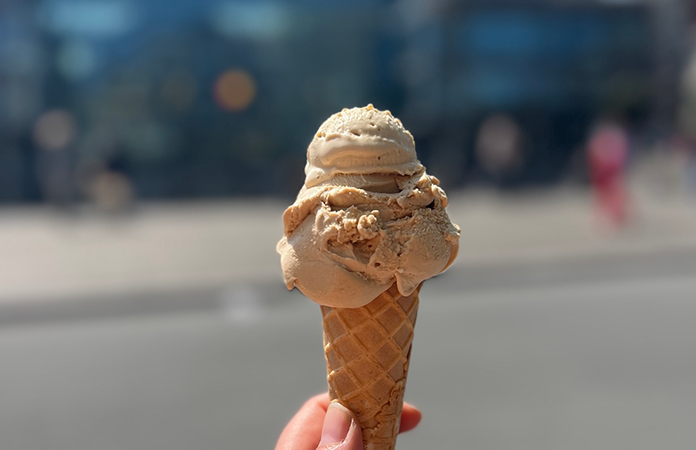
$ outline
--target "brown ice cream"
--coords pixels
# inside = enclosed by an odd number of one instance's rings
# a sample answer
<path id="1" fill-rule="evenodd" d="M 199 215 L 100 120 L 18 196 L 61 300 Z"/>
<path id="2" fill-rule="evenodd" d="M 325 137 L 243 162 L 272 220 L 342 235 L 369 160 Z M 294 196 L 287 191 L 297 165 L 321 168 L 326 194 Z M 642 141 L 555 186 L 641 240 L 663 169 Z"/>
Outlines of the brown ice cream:
<path id="1" fill-rule="evenodd" d="M 305 184 L 294 203 L 284 214 L 285 233 L 278 245 L 284 277 L 288 288 L 295 286 L 309 298 L 321 305 L 355 309 L 368 303 L 395 283 L 401 295 L 410 295 L 422 281 L 442 272 L 456 257 L 460 229 L 450 221 L 445 209 L 447 198 L 436 177 L 427 174 L 416 156 L 413 137 L 389 111 L 380 111 L 370 106 L 345 110 L 332 116 L 322 125 L 308 148 Z"/>

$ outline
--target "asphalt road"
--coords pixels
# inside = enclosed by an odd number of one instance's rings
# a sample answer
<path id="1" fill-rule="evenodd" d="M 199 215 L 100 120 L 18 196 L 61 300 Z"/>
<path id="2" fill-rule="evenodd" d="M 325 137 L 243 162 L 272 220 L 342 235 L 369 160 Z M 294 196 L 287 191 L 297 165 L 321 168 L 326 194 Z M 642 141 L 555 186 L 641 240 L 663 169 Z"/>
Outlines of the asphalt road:
<path id="1" fill-rule="evenodd" d="M 696 276 L 696 251 L 674 249 L 644 257 L 593 258 L 457 268 L 427 283 L 423 290 L 406 397 L 425 412 L 422 425 L 399 439 L 398 449 L 522 449 L 547 450 L 626 449 L 693 449 L 696 442 Z M 6 305 L 0 308 L 0 450 L 168 450 L 271 449 L 285 422 L 307 397 L 325 389 L 319 308 L 298 294 L 286 292 L 280 283 L 268 281 L 214 288 L 108 298 L 86 298 L 52 304 Z"/>

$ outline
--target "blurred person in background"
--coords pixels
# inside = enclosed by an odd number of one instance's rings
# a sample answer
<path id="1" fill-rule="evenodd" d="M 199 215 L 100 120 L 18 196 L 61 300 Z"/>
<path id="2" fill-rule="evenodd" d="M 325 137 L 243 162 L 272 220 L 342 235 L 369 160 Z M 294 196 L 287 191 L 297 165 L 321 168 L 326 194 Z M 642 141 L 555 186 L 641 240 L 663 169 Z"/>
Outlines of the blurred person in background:
<path id="1" fill-rule="evenodd" d="M 523 169 L 524 157 L 522 148 L 523 138 L 521 128 L 512 117 L 502 114 L 495 114 L 485 119 L 478 129 L 475 151 L 480 165 L 495 181 L 497 185 L 504 185 L 513 181 Z"/>
<path id="2" fill-rule="evenodd" d="M 602 223 L 614 228 L 625 226 L 628 216 L 628 196 L 625 173 L 626 165 L 629 153 L 629 139 L 626 130 L 616 122 L 600 122 L 591 133 L 587 146 L 587 152 L 591 183 L 596 213 Z"/>
<path id="3" fill-rule="evenodd" d="M 681 85 L 682 101 L 679 112 L 679 134 L 675 146 L 680 154 L 683 161 L 684 170 L 685 186 L 688 195 L 696 199 L 696 50 L 693 50 L 690 60 L 683 74 Z"/>
<path id="4" fill-rule="evenodd" d="M 54 109 L 40 115 L 33 128 L 33 140 L 38 151 L 36 163 L 36 175 L 40 185 L 44 199 L 50 204 L 61 207 L 69 206 L 74 200 L 74 195 L 72 183 L 72 167 L 74 158 L 72 145 L 77 131 L 77 127 L 74 118 L 69 112 L 64 110 Z"/>

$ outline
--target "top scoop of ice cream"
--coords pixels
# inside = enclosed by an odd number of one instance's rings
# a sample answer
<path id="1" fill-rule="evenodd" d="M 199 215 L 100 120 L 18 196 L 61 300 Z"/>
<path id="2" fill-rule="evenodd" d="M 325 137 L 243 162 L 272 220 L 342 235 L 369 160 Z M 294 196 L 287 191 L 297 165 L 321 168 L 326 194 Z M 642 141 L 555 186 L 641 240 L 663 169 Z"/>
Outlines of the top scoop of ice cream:
<path id="1" fill-rule="evenodd" d="M 410 295 L 421 282 L 445 270 L 456 256 L 460 231 L 450 220 L 445 210 L 447 198 L 437 179 L 427 174 L 415 155 L 413 139 L 396 118 L 370 106 L 345 110 L 324 123 L 308 151 L 308 178 L 297 199 L 284 213 L 285 234 L 278 244 L 285 281 L 289 289 L 295 286 L 310 299 L 322 305 L 345 308 L 358 308 L 368 303 L 395 283 L 401 295 Z M 328 141 L 331 152 L 322 147 L 320 134 L 329 135 L 329 131 L 339 136 Z M 351 145 L 335 146 L 330 141 L 345 139 Z M 313 170 L 321 170 L 323 175 L 318 178 L 309 177 Z"/>
<path id="2" fill-rule="evenodd" d="M 414 140 L 412 136 L 403 126 L 401 122 L 388 111 L 377 110 L 371 104 L 362 108 L 345 109 L 333 115 L 322 124 L 308 148 L 307 157 L 305 187 L 310 188 L 330 179 L 336 174 L 353 174 L 390 173 L 402 175 L 412 175 L 421 170 L 422 166 L 416 156 Z"/>

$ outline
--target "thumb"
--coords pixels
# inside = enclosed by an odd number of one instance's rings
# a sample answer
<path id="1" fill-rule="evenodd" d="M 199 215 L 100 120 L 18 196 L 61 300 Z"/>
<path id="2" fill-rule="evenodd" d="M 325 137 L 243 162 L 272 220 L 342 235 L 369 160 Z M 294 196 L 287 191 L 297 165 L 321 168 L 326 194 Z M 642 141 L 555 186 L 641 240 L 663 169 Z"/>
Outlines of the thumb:
<path id="1" fill-rule="evenodd" d="M 361 429 L 353 413 L 338 402 L 332 402 L 328 407 L 322 430 L 321 440 L 316 450 L 363 450 L 363 446 Z"/>

